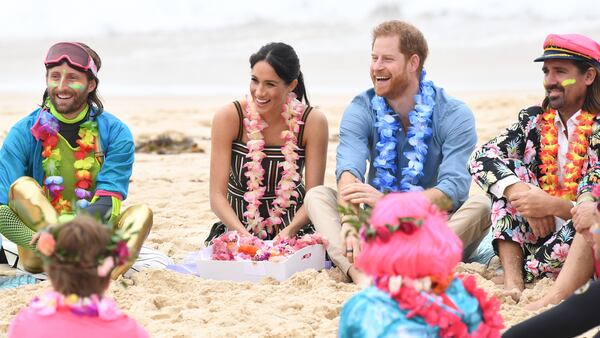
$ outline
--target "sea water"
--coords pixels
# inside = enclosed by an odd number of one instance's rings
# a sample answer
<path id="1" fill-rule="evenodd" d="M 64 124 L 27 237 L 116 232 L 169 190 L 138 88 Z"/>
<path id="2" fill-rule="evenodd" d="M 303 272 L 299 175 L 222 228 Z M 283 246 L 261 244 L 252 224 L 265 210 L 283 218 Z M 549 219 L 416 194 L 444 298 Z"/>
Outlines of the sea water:
<path id="1" fill-rule="evenodd" d="M 421 29 L 429 42 L 430 54 L 426 66 L 435 83 L 454 90 L 541 89 L 540 67 L 531 62 L 541 51 L 542 42 L 548 33 L 583 33 L 600 41 L 600 7 L 597 0 L 566 1 L 562 0 L 531 1 L 511 0 L 402 1 L 376 0 L 303 0 L 293 1 L 271 0 L 205 1 L 183 0 L 107 0 L 92 2 L 65 0 L 59 4 L 42 0 L 0 1 L 0 91 L 25 92 L 42 92 L 44 87 L 42 59 L 47 48 L 54 42 L 64 40 L 85 41 L 97 50 L 103 59 L 101 92 L 109 94 L 141 95 L 238 94 L 247 91 L 249 72 L 248 57 L 266 42 L 283 41 L 292 45 L 299 55 L 310 94 L 358 93 L 371 85 L 368 71 L 370 59 L 371 29 L 382 20 L 397 19 L 409 21 Z"/>

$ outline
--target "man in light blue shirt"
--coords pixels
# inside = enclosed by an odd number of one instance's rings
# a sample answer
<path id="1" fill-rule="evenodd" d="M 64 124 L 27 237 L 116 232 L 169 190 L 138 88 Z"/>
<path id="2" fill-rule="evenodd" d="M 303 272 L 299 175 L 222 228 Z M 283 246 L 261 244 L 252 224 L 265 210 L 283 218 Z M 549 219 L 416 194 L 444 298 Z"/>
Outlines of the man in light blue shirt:
<path id="1" fill-rule="evenodd" d="M 484 195 L 474 196 L 465 203 L 468 196 L 471 179 L 466 167 L 470 155 L 474 149 L 477 139 L 473 114 L 465 104 L 447 95 L 443 89 L 435 86 L 425 76 L 423 65 L 428 53 L 427 43 L 420 31 L 412 25 L 398 21 L 387 21 L 374 28 L 372 50 L 371 77 L 374 87 L 356 96 L 344 113 L 340 127 L 340 143 L 337 149 L 336 173 L 339 195 L 332 189 L 322 186 L 311 189 L 304 200 L 308 214 L 317 231 L 330 240 L 329 255 L 334 263 L 356 283 L 360 283 L 365 277 L 351 265 L 360 250 L 355 229 L 341 218 L 336 209 L 337 204 L 358 206 L 362 204 L 372 207 L 386 191 L 423 191 L 426 196 L 452 214 L 448 224 L 462 240 L 466 258 L 472 253 L 487 232 L 490 224 L 490 200 Z M 339 239 L 341 230 L 343 241 Z"/>

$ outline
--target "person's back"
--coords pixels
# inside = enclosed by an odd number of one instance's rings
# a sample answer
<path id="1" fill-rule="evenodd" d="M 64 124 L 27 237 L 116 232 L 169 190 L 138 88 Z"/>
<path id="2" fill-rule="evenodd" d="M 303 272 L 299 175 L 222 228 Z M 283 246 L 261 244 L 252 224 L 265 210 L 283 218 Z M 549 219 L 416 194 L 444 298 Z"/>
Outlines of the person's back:
<path id="1" fill-rule="evenodd" d="M 143 328 L 120 310 L 115 302 L 104 295 L 110 283 L 111 271 L 127 263 L 129 256 L 128 239 L 119 233 L 111 234 L 111 230 L 88 216 L 79 216 L 64 225 L 52 225 L 35 236 L 36 248 L 44 263 L 44 269 L 48 275 L 54 289 L 34 298 L 28 307 L 21 310 L 9 325 L 8 337 L 42 337 L 46 338 L 59 337 L 109 337 L 113 338 L 126 337 L 149 337 Z"/>
<path id="2" fill-rule="evenodd" d="M 49 338 L 68 338 L 72 337 L 101 338 L 107 337 L 114 338 L 138 338 L 149 337 L 145 331 L 137 322 L 126 315 L 123 315 L 113 320 L 104 320 L 97 316 L 88 316 L 75 314 L 69 309 L 61 309 L 50 315 L 43 313 L 51 307 L 38 309 L 32 305 L 20 311 L 12 322 L 8 332 L 8 337 Z"/>

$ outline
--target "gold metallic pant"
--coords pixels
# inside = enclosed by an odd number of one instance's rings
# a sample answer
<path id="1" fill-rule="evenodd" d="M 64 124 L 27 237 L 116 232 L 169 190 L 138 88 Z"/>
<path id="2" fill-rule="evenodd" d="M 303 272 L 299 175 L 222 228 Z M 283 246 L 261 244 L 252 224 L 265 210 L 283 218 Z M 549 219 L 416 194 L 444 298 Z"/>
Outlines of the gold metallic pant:
<path id="1" fill-rule="evenodd" d="M 24 176 L 15 181 L 9 189 L 9 206 L 28 227 L 36 232 L 50 225 L 58 223 L 58 215 L 42 191 L 41 187 L 33 178 Z M 153 222 L 153 213 L 146 205 L 135 205 L 126 209 L 117 219 L 114 230 L 119 229 L 126 229 L 126 236 L 130 235 L 128 246 L 130 253 L 130 260 L 124 265 L 116 268 L 110 275 L 115 279 L 128 270 L 133 264 L 138 255 L 144 241 L 150 232 Z M 43 271 L 42 261 L 34 252 L 19 245 L 18 249 L 20 262 L 25 270 L 35 274 Z"/>

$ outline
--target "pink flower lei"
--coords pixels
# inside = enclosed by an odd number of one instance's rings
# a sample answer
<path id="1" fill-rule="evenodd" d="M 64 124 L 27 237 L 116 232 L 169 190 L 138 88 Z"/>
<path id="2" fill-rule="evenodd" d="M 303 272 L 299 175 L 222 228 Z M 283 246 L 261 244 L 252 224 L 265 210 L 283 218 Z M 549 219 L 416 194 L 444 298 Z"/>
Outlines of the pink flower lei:
<path id="1" fill-rule="evenodd" d="M 105 297 L 100 298 L 96 295 L 83 298 L 73 294 L 69 296 L 65 296 L 55 291 L 50 291 L 38 297 L 34 298 L 30 305 L 34 312 L 41 316 L 50 316 L 62 310 L 67 310 L 78 316 L 84 316 L 99 317 L 99 319 L 106 321 L 112 321 L 118 319 L 124 315 L 113 300 Z"/>
<path id="2" fill-rule="evenodd" d="M 299 196 L 295 190 L 296 184 L 300 179 L 296 162 L 299 158 L 297 141 L 297 135 L 302 124 L 301 118 L 306 106 L 297 100 L 295 93 L 290 93 L 281 113 L 289 129 L 281 131 L 281 139 L 285 142 L 281 149 L 285 160 L 277 166 L 284 170 L 276 189 L 276 197 L 272 204 L 272 209 L 268 209 L 269 217 L 265 220 L 260 215 L 259 207 L 267 187 L 262 186 L 265 171 L 262 165 L 262 161 L 266 156 L 263 151 L 265 146 L 265 142 L 262 132 L 268 125 L 254 107 L 252 100 L 248 96 L 243 122 L 247 132 L 248 140 L 246 145 L 248 149 L 247 157 L 252 160 L 245 164 L 248 190 L 244 195 L 244 199 L 248 204 L 247 208 L 243 215 L 247 220 L 247 227 L 259 238 L 266 239 L 269 234 L 273 234 L 282 222 L 282 216 L 290 205 L 297 204 L 290 198 Z"/>

